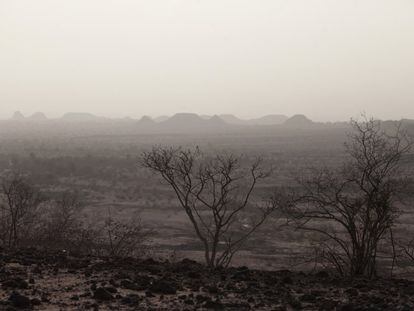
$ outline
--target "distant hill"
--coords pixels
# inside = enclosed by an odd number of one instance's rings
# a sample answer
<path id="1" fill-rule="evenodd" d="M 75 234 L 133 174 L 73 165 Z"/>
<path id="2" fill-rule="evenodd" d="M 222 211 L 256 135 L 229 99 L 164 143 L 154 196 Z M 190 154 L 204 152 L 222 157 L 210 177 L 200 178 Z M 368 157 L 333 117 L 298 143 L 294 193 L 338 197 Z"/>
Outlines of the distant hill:
<path id="1" fill-rule="evenodd" d="M 164 116 L 160 116 L 153 119 L 156 123 L 164 122 L 165 121 L 169 119 L 169 116 L 162 115 Z"/>
<path id="2" fill-rule="evenodd" d="M 24 120 L 25 118 L 23 114 L 19 111 L 15 111 L 17 112 L 13 112 L 15 113 L 13 114 L 11 119 L 14 120 Z"/>
<path id="3" fill-rule="evenodd" d="M 46 115 L 42 112 L 36 112 L 30 116 L 29 119 L 31 120 L 38 121 L 42 121 L 47 120 L 47 119 Z"/>
<path id="4" fill-rule="evenodd" d="M 278 114 L 273 114 L 271 115 L 267 115 L 260 118 L 254 119 L 249 120 L 249 123 L 255 125 L 275 125 L 284 123 L 288 118 L 287 116 Z"/>
<path id="5" fill-rule="evenodd" d="M 150 124 L 154 124 L 155 122 L 151 117 L 147 116 L 144 116 L 138 121 L 139 123 L 148 124 L 146 123 Z"/>
<path id="6" fill-rule="evenodd" d="M 404 125 L 414 125 L 414 119 L 401 119 L 401 123 Z"/>
<path id="7" fill-rule="evenodd" d="M 208 119 L 208 123 L 209 125 L 224 126 L 227 124 L 224 120 L 217 115 L 215 115 L 213 116 Z"/>
<path id="8" fill-rule="evenodd" d="M 218 116 L 224 121 L 229 124 L 241 125 L 246 124 L 247 121 L 245 120 L 243 120 L 231 114 L 222 114 Z"/>
<path id="9" fill-rule="evenodd" d="M 312 120 L 308 119 L 305 115 L 299 114 L 297 114 L 286 120 L 283 124 L 285 126 L 296 128 L 300 128 L 309 127 L 315 125 L 315 124 Z"/>
<path id="10" fill-rule="evenodd" d="M 173 132 L 188 131 L 209 130 L 213 130 L 225 127 L 227 124 L 219 117 L 217 115 L 209 118 L 210 119 L 204 119 L 200 116 L 196 114 L 192 113 L 178 113 L 170 118 L 164 121 L 159 123 L 159 129 L 166 130 Z"/>
<path id="11" fill-rule="evenodd" d="M 288 118 L 287 116 L 283 115 L 276 114 L 268 115 L 258 118 L 252 119 L 247 120 L 241 119 L 231 114 L 223 114 L 219 116 L 224 121 L 229 124 L 240 125 L 274 125 L 281 124 L 287 120 Z"/>
<path id="12" fill-rule="evenodd" d="M 143 116 L 138 122 L 138 126 L 147 128 L 148 127 L 153 127 L 157 124 L 151 117 L 147 116 Z"/>
<path id="13" fill-rule="evenodd" d="M 192 125 L 198 125 L 204 122 L 205 120 L 203 119 L 198 115 L 194 113 L 177 113 L 170 118 L 162 122 L 162 124 L 167 125 L 173 126 Z"/>
<path id="14" fill-rule="evenodd" d="M 90 113 L 75 113 L 71 112 L 73 113 L 68 113 L 64 114 L 61 118 L 61 120 L 68 121 L 93 121 L 102 120 L 103 118 L 96 116 Z"/>

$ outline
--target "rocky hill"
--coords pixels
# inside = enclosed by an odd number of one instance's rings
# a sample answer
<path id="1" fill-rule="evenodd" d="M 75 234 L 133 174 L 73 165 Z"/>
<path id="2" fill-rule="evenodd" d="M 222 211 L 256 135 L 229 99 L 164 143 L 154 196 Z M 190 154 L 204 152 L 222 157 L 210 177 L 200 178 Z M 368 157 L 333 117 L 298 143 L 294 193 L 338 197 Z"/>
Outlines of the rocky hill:
<path id="1" fill-rule="evenodd" d="M 19 111 L 15 111 L 17 112 L 14 112 L 11 118 L 11 120 L 24 120 L 25 118 L 25 116 Z"/>
<path id="2" fill-rule="evenodd" d="M 74 112 L 70 112 L 65 114 L 61 117 L 61 120 L 66 121 L 76 122 L 80 122 L 95 121 L 103 119 L 90 113 L 82 113 Z"/>
<path id="3" fill-rule="evenodd" d="M 283 125 L 288 127 L 297 128 L 304 128 L 311 127 L 316 124 L 312 121 L 313 120 L 308 119 L 305 115 L 297 114 L 284 121 Z"/>
<path id="4" fill-rule="evenodd" d="M 376 280 L 358 279 L 351 280 L 341 279 L 324 271 L 316 273 L 299 273 L 286 270 L 278 271 L 265 271 L 251 270 L 246 267 L 231 268 L 212 271 L 197 262 L 186 259 L 177 262 L 159 261 L 151 259 L 142 260 L 128 259 L 113 260 L 106 258 L 70 256 L 64 253 L 45 254 L 30 250 L 13 253 L 2 253 L 0 275 L 0 310 L 30 309 L 39 310 L 340 310 L 344 311 L 355 310 L 414 310 L 414 281 L 391 279 L 380 279 Z"/>
<path id="5" fill-rule="evenodd" d="M 45 114 L 41 112 L 36 112 L 32 114 L 29 118 L 30 120 L 37 121 L 43 121 L 47 120 L 47 118 Z"/>

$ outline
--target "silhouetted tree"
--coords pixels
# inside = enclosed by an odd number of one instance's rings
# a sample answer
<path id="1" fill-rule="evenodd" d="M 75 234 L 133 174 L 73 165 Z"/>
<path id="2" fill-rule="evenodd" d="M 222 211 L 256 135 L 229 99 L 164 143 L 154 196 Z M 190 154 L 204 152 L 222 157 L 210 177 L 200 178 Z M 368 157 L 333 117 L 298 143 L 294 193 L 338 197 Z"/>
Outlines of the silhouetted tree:
<path id="1" fill-rule="evenodd" d="M 320 243 L 322 256 L 336 267 L 340 274 L 355 276 L 361 275 L 370 276 L 376 276 L 377 253 L 379 244 L 393 227 L 398 213 L 396 202 L 404 186 L 404 181 L 400 169 L 400 161 L 403 155 L 409 151 L 412 145 L 410 137 L 398 127 L 392 134 L 383 130 L 380 122 L 366 119 L 362 122 L 351 121 L 353 132 L 349 137 L 349 142 L 345 144 L 349 160 L 338 170 L 329 169 L 317 170 L 312 176 L 301 181 L 301 186 L 305 191 L 285 209 L 297 222 L 299 228 L 319 233 L 322 238 Z"/>
<path id="2" fill-rule="evenodd" d="M 126 257 L 130 256 L 141 257 L 145 254 L 148 249 L 146 244 L 153 233 L 152 231 L 147 229 L 143 226 L 140 218 L 134 217 L 129 221 L 122 222 L 111 217 L 108 217 L 105 221 L 102 234 L 102 243 L 103 247 L 106 251 L 106 255 L 112 257 Z"/>
<path id="3" fill-rule="evenodd" d="M 39 190 L 33 186 L 23 177 L 19 175 L 12 175 L 14 176 L 2 179 L 1 200 L 0 206 L 2 210 L 2 222 L 4 227 L 5 238 L 4 243 L 6 247 L 11 248 L 17 247 L 23 236 L 22 231 L 26 230 L 32 224 L 37 212 L 38 207 L 44 200 L 44 199 Z"/>
<path id="4" fill-rule="evenodd" d="M 263 223 L 273 210 L 273 205 L 255 206 L 253 216 L 248 216 L 248 209 L 253 207 L 251 200 L 253 192 L 259 181 L 267 177 L 270 173 L 263 170 L 261 165 L 262 161 L 258 159 L 246 169 L 242 167 L 240 158 L 230 155 L 218 155 L 212 158 L 208 158 L 199 150 L 184 150 L 180 148 L 154 148 L 149 152 L 145 152 L 142 156 L 142 162 L 143 166 L 157 172 L 173 189 L 180 204 L 189 218 L 197 236 L 204 246 L 204 253 L 206 264 L 211 267 L 229 266 L 233 257 L 243 244 Z"/>

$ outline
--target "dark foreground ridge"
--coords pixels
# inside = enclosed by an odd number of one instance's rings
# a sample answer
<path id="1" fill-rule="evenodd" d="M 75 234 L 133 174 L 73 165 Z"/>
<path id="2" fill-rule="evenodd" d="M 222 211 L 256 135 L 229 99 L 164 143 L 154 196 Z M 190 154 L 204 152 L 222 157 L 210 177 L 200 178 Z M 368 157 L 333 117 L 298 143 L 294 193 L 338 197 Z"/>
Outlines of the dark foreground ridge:
<path id="1" fill-rule="evenodd" d="M 344 310 L 414 310 L 414 281 L 391 279 L 380 279 L 373 281 L 364 279 L 348 280 L 340 279 L 325 272 L 308 274 L 288 271 L 263 271 L 251 270 L 246 267 L 233 268 L 211 271 L 195 261 L 185 259 L 178 262 L 158 261 L 151 259 L 142 260 L 130 259 L 111 260 L 106 258 L 86 257 L 75 257 L 62 254 L 45 254 L 30 250 L 13 253 L 2 253 L 0 277 L 1 283 L 1 296 L 0 310 L 32 309 L 37 310 Z"/>

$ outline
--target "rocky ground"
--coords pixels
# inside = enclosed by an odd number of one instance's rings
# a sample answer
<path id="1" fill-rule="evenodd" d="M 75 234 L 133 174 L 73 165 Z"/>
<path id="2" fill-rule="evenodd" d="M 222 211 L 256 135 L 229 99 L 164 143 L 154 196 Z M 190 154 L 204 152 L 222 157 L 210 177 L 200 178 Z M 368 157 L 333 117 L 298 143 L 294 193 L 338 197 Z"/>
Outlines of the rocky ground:
<path id="1" fill-rule="evenodd" d="M 0 253 L 0 310 L 32 309 L 37 310 L 344 310 L 414 310 L 414 281 L 391 279 L 381 279 L 370 281 L 364 279 L 344 280 L 324 272 L 309 274 L 287 271 L 263 271 L 251 270 L 245 267 L 232 268 L 215 271 L 210 271 L 198 263 L 187 259 L 175 263 L 155 261 L 151 259 L 143 260 L 128 259 L 116 260 L 87 257 L 74 257 L 63 254 L 47 254 L 28 250 L 15 253 Z"/>

